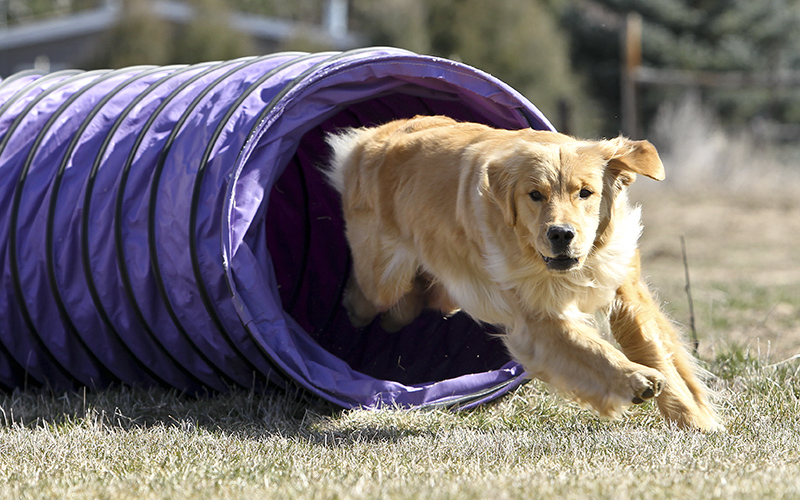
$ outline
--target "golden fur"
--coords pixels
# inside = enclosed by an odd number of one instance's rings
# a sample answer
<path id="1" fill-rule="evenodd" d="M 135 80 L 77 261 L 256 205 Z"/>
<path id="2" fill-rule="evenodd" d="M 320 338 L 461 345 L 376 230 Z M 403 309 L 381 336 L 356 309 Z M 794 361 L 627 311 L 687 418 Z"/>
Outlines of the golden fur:
<path id="1" fill-rule="evenodd" d="M 682 427 L 712 430 L 721 428 L 693 359 L 641 280 L 637 242 L 641 231 L 640 210 L 629 205 L 626 189 L 638 173 L 661 181 L 665 172 L 656 150 L 649 142 L 624 139 L 581 141 L 558 133 L 526 129 L 509 131 L 437 116 L 399 120 L 374 128 L 351 129 L 327 139 L 334 152 L 327 177 L 340 194 L 354 266 L 343 301 L 354 326 L 366 326 L 380 313 L 382 326 L 392 332 L 411 322 L 425 308 L 437 308 L 449 315 L 461 309 L 477 320 L 504 327 L 506 348 L 530 373 L 605 416 L 619 417 L 627 406 L 655 398 L 664 417 Z M 598 314 L 605 315 L 621 351 L 602 338 L 595 325 Z"/>

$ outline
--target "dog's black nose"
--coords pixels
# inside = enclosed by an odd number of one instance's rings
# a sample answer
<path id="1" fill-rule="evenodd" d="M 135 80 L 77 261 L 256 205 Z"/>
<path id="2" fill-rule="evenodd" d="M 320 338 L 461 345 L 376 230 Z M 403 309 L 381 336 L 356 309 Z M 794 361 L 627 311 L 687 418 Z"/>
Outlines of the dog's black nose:
<path id="1" fill-rule="evenodd" d="M 546 235 L 550 243 L 552 252 L 557 255 L 565 253 L 569 245 L 576 235 L 575 229 L 571 225 L 566 224 L 562 225 L 554 225 L 548 228 Z"/>

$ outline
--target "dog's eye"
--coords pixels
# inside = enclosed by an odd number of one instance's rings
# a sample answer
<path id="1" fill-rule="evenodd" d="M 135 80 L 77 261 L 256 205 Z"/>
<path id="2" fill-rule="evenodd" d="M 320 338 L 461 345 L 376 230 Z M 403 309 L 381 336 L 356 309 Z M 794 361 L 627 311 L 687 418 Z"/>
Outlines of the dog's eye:
<path id="1" fill-rule="evenodd" d="M 581 199 L 585 199 L 589 198 L 592 194 L 594 194 L 591 190 L 584 188 L 579 192 L 579 196 Z"/>
<path id="2" fill-rule="evenodd" d="M 532 191 L 529 195 L 532 200 L 536 202 L 540 202 L 544 200 L 544 195 L 543 195 L 538 191 Z"/>

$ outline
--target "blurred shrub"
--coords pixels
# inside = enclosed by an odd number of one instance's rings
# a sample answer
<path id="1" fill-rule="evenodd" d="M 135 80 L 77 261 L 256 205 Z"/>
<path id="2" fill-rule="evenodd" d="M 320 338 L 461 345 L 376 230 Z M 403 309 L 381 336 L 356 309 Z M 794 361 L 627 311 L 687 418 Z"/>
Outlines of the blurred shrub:
<path id="1" fill-rule="evenodd" d="M 87 66 L 99 67 L 118 68 L 142 64 L 164 65 L 171 62 L 171 26 L 159 17 L 153 14 L 149 0 L 123 0 L 122 5 L 122 21 L 111 30 L 108 36 L 108 42 L 96 52 L 94 60 L 89 62 Z"/>
<path id="2" fill-rule="evenodd" d="M 183 26 L 175 26 L 153 13 L 151 0 L 123 0 L 121 21 L 110 31 L 107 43 L 97 51 L 94 59 L 85 66 L 117 68 L 141 64 L 165 65 L 175 63 L 187 64 L 206 61 L 231 59 L 254 53 L 253 45 L 248 36 L 234 29 L 229 22 L 229 7 L 224 0 L 190 0 L 195 12 L 189 23 Z"/>
<path id="3" fill-rule="evenodd" d="M 756 195 L 770 192 L 793 191 L 800 181 L 800 174 L 796 167 L 800 160 L 800 148 L 790 143 L 778 143 L 762 138 L 755 129 L 747 127 L 725 127 L 713 106 L 701 100 L 700 93 L 689 93 L 678 99 L 666 101 L 659 107 L 647 136 L 658 149 L 667 173 L 665 184 L 683 190 L 691 191 L 728 190 Z M 636 189 L 645 189 L 656 184 L 643 183 Z"/>
<path id="4" fill-rule="evenodd" d="M 253 54 L 254 48 L 251 40 L 244 34 L 234 29 L 229 22 L 230 10 L 224 0 L 192 0 L 196 13 L 190 23 L 178 29 L 172 54 L 173 61 L 183 63 L 194 63 L 215 60 L 225 60 Z"/>
<path id="5" fill-rule="evenodd" d="M 523 93 L 559 128 L 578 135 L 595 135 L 599 121 L 597 108 L 586 95 L 582 78 L 570 66 L 568 37 L 559 26 L 557 15 L 545 2 L 536 0 L 388 0 L 377 2 L 370 0 L 351 0 L 353 28 L 365 34 L 372 44 L 399 46 L 413 51 L 459 60 L 492 74 Z M 561 113 L 565 109 L 572 111 L 567 114 Z"/>

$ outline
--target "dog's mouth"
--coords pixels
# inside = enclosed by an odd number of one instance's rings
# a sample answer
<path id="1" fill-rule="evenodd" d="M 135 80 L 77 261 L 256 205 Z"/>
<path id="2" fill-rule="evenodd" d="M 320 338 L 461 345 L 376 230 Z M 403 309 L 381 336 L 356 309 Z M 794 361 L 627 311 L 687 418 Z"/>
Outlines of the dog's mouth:
<path id="1" fill-rule="evenodd" d="M 565 271 L 569 270 L 578 265 L 579 259 L 570 257 L 566 255 L 561 255 L 554 257 L 549 257 L 542 255 L 542 257 L 546 265 L 549 270 L 558 271 Z"/>

